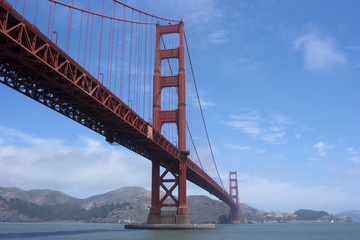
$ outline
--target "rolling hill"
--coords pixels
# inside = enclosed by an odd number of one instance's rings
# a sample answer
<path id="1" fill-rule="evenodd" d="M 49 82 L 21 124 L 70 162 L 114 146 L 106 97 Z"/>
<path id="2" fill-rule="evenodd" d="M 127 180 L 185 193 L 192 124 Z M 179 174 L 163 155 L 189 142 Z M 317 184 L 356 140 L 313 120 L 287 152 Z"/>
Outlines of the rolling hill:
<path id="1" fill-rule="evenodd" d="M 69 221 L 113 223 L 146 222 L 151 204 L 151 192 L 141 187 L 127 187 L 116 190 L 84 199 L 78 199 L 67 195 L 58 191 L 46 189 L 25 191 L 15 187 L 5 188 L 0 188 L 0 222 L 14 222 L 21 221 L 25 222 L 38 221 Z M 356 216 L 346 212 L 336 216 L 333 216 L 323 211 L 303 210 L 299 210 L 293 213 L 282 211 L 278 212 L 266 211 L 250 207 L 248 204 L 240 204 L 242 214 L 241 217 L 242 222 L 256 223 L 263 222 L 322 221 L 351 221 L 350 216 Z M 228 206 L 220 201 L 212 199 L 206 196 L 188 196 L 187 201 L 190 218 L 192 223 L 226 223 L 230 211 Z"/>

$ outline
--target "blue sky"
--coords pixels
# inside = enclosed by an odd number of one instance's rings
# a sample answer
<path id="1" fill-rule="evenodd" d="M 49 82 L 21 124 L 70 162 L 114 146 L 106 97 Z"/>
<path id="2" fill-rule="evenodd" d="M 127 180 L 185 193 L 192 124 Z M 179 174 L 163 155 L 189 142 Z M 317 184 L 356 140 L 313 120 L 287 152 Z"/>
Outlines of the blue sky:
<path id="1" fill-rule="evenodd" d="M 293 211 L 303 208 L 335 212 L 360 208 L 360 115 L 359 111 L 360 97 L 360 19 L 357 12 L 360 7 L 360 2 L 355 0 L 313 1 L 289 1 L 281 0 L 275 1 L 160 0 L 156 1 L 125 1 L 133 6 L 156 15 L 183 20 L 208 129 L 220 173 L 227 185 L 228 171 L 238 171 L 240 201 L 265 210 L 286 210 Z M 81 198 L 127 186 L 136 185 L 151 189 L 151 163 L 123 148 L 109 145 L 99 136 L 78 124 L 0 84 L 0 108 L 2 113 L 0 119 L 0 186 L 7 187 L 13 186 L 25 189 L 42 188 L 53 188 Z M 189 183 L 188 194 L 207 194 Z"/>

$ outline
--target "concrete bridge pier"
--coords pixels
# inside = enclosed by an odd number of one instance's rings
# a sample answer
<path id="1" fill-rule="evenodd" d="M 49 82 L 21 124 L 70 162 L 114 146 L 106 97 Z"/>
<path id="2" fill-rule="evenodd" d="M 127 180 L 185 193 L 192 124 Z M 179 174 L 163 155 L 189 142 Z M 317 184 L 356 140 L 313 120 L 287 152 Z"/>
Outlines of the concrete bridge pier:
<path id="1" fill-rule="evenodd" d="M 148 220 L 147 224 L 190 224 L 190 219 L 189 215 L 160 215 L 150 215 L 149 213 Z"/>

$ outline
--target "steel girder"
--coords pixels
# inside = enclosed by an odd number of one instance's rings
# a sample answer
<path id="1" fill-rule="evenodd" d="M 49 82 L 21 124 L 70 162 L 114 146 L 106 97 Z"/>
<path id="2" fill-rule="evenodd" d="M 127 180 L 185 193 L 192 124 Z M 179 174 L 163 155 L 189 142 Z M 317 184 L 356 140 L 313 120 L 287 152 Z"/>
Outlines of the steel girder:
<path id="1" fill-rule="evenodd" d="M 171 165 L 178 165 L 182 155 L 178 148 L 166 139 L 159 131 L 155 131 L 151 125 L 143 119 L 84 69 L 44 35 L 38 29 L 19 14 L 4 0 L 0 0 L 0 82 L 60 113 L 102 135 L 111 143 L 117 143 L 151 160 L 160 161 L 160 165 L 166 168 Z M 196 164 L 188 158 L 186 162 L 187 170 L 187 179 L 216 196 L 231 207 L 236 206 L 229 194 Z"/>

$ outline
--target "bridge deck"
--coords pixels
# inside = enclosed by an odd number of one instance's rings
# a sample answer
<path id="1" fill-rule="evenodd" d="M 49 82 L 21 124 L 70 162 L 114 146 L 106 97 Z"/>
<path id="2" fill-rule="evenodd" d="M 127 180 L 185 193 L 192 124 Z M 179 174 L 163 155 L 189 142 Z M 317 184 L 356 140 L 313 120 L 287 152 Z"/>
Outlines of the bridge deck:
<path id="1" fill-rule="evenodd" d="M 12 88 L 62 114 L 102 135 L 111 143 L 118 143 L 152 161 L 159 161 L 163 167 L 178 169 L 181 151 L 158 132 L 153 130 L 152 126 L 131 109 L 109 90 L 44 35 L 33 25 L 12 9 L 11 5 L 4 1 L 0 1 L 0 76 L 0 82 Z M 187 179 L 216 196 L 232 208 L 236 208 L 236 204 L 232 200 L 228 193 L 222 189 L 219 185 L 194 162 L 188 159 L 187 164 Z"/>

